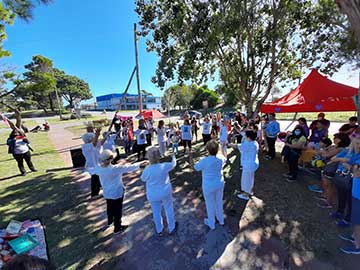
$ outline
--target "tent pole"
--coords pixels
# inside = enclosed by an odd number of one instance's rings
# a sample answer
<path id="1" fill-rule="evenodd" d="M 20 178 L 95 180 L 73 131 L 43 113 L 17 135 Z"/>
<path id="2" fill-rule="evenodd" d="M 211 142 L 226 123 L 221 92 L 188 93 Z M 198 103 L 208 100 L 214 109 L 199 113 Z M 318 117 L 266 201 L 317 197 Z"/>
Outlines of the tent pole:
<path id="1" fill-rule="evenodd" d="M 294 122 L 295 122 L 297 118 L 298 113 L 297 111 L 294 115 L 294 116 L 290 124 L 286 127 L 285 131 L 289 129 Z"/>

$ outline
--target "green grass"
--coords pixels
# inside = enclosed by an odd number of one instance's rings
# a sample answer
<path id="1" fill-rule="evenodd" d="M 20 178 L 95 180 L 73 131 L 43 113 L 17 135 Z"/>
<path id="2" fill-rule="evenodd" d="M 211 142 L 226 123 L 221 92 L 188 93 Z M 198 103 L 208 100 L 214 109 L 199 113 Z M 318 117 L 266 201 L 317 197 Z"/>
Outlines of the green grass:
<path id="1" fill-rule="evenodd" d="M 325 118 L 333 122 L 347 122 L 350 117 L 355 116 L 356 116 L 356 112 L 328 112 L 326 113 L 325 114 Z M 305 117 L 310 124 L 312 120 L 318 119 L 317 118 L 318 113 L 298 113 L 297 118 L 297 119 L 301 117 Z M 277 113 L 276 115 L 278 120 L 292 120 L 294 117 L 295 113 Z"/>
<path id="2" fill-rule="evenodd" d="M 95 222 L 90 220 L 86 215 L 86 199 L 82 196 L 78 184 L 73 182 L 69 171 L 65 167 L 62 159 L 50 143 L 47 133 L 28 134 L 34 150 L 32 157 L 33 162 L 39 171 L 35 173 L 30 173 L 25 177 L 17 176 L 19 172 L 15 161 L 12 156 L 7 154 L 7 145 L 0 146 L 0 168 L 0 217 L 0 227 L 5 227 L 11 219 L 15 219 L 20 221 L 39 218 L 46 227 L 46 235 L 51 261 L 60 269 L 85 269 L 87 264 L 99 254 L 104 255 L 95 247 L 100 247 L 104 240 L 100 241 L 100 232 L 94 226 Z M 4 142 L 8 134 L 0 133 L 0 142 Z M 49 172 L 45 171 L 49 169 L 54 169 Z"/>
<path id="3" fill-rule="evenodd" d="M 78 119 L 60 120 L 60 118 L 58 117 L 54 118 L 50 118 L 46 120 L 51 124 L 57 124 L 72 123 L 79 122 L 79 124 L 83 124 L 85 122 L 94 120 L 98 120 L 108 118 L 105 116 L 90 116 L 90 117 Z M 45 117 L 44 119 L 46 119 Z"/>
<path id="4" fill-rule="evenodd" d="M 31 129 L 32 128 L 36 126 L 37 124 L 37 122 L 35 120 L 25 119 L 24 118 L 23 122 L 27 128 Z M 9 134 L 11 130 L 10 129 L 3 121 L 0 121 L 0 128 L 8 128 L 9 130 Z"/>

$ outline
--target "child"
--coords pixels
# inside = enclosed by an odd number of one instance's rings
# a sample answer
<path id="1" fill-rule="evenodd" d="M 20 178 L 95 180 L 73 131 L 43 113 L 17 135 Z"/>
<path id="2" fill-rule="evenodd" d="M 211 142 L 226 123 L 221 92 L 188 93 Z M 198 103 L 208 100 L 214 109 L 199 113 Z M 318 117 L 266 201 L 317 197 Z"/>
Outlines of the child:
<path id="1" fill-rule="evenodd" d="M 184 119 L 184 123 L 181 127 L 181 138 L 184 148 L 184 154 L 186 151 L 186 146 L 188 146 L 190 152 L 191 150 L 191 140 L 192 142 L 191 126 L 189 120 L 186 119 L 185 121 Z"/>
<path id="2" fill-rule="evenodd" d="M 167 146 L 170 146 L 171 144 L 171 138 L 174 134 L 175 136 L 176 131 L 175 127 L 173 123 L 171 123 L 170 122 L 169 127 L 167 131 Z"/>
<path id="3" fill-rule="evenodd" d="M 128 165 L 127 166 L 121 165 L 112 165 L 111 162 L 114 157 L 113 153 L 109 150 L 104 150 L 100 155 L 99 162 L 100 160 L 100 166 L 98 166 L 94 169 L 94 173 L 99 176 L 100 181 L 103 189 L 103 194 L 106 201 L 107 206 L 108 226 L 114 223 L 114 235 L 118 234 L 126 230 L 128 226 L 121 224 L 122 213 L 122 209 L 124 194 L 124 185 L 122 179 L 122 175 L 126 173 L 138 170 L 140 164 Z"/>
<path id="4" fill-rule="evenodd" d="M 203 142 L 205 146 L 207 142 L 211 140 L 211 129 L 212 123 L 211 125 L 210 120 L 208 114 L 205 118 L 203 123 L 202 124 L 202 132 Z"/>
<path id="5" fill-rule="evenodd" d="M 142 152 L 142 159 L 145 159 L 146 149 L 147 142 L 147 138 L 148 132 L 145 126 L 145 121 L 142 119 L 139 120 L 139 125 L 138 130 L 135 131 L 137 147 L 137 151 L 138 161 L 140 161 L 140 155 Z"/>
<path id="6" fill-rule="evenodd" d="M 249 196 L 253 195 L 253 191 L 255 171 L 258 169 L 259 165 L 258 154 L 259 146 L 256 140 L 257 134 L 253 131 L 249 130 L 245 132 L 245 139 L 243 143 L 239 144 L 229 144 L 230 147 L 238 148 L 241 154 L 242 177 L 241 178 L 241 188 L 244 194 L 239 194 L 238 199 L 249 200 Z"/>
<path id="7" fill-rule="evenodd" d="M 193 168 L 197 171 L 202 171 L 202 185 L 203 193 L 205 200 L 206 207 L 208 218 L 204 219 L 204 223 L 212 230 L 215 229 L 215 216 L 218 221 L 220 225 L 224 225 L 223 204 L 223 198 L 224 184 L 223 171 L 222 171 L 226 161 L 225 158 L 216 156 L 218 152 L 219 148 L 219 144 L 215 140 L 211 140 L 206 144 L 206 148 L 209 154 L 209 156 L 200 160 Z"/>
<path id="8" fill-rule="evenodd" d="M 191 121 L 192 131 L 191 130 L 193 138 L 195 135 L 195 142 L 197 142 L 197 139 L 198 135 L 197 137 L 198 128 L 197 121 L 195 117 L 196 116 L 193 116 Z"/>
<path id="9" fill-rule="evenodd" d="M 180 140 L 180 133 L 181 132 L 177 131 L 176 132 L 171 138 L 172 147 L 172 151 L 173 155 L 175 152 L 174 152 L 176 149 L 176 155 L 178 155 L 178 148 Z"/>
<path id="10" fill-rule="evenodd" d="M 150 164 L 144 170 L 141 176 L 141 180 L 146 183 L 146 194 L 151 206 L 153 212 L 153 216 L 155 224 L 156 233 L 161 236 L 163 232 L 163 222 L 161 212 L 162 207 L 164 208 L 167 220 L 169 234 L 173 234 L 177 231 L 178 224 L 175 220 L 174 215 L 172 193 L 172 188 L 169 176 L 169 172 L 175 168 L 176 164 L 176 159 L 174 155 L 172 157 L 172 162 L 168 162 L 160 163 L 160 159 L 161 157 L 160 153 L 159 148 L 155 147 L 151 147 L 148 151 L 147 157 L 148 157 Z"/>
<path id="11" fill-rule="evenodd" d="M 160 151 L 160 152 L 162 159 L 165 155 L 166 147 L 166 138 L 165 140 L 166 131 L 164 125 L 164 121 L 162 120 L 160 120 L 158 126 L 155 130 L 156 135 L 157 133 L 157 138 Z"/>
<path id="12" fill-rule="evenodd" d="M 220 134 L 219 138 L 221 149 L 221 151 L 224 157 L 227 159 L 227 152 L 228 134 L 228 127 L 227 120 L 225 119 L 221 119 L 220 124 Z"/>
<path id="13" fill-rule="evenodd" d="M 96 128 L 96 133 L 90 132 L 87 133 L 82 136 L 82 139 L 84 143 L 81 148 L 86 161 L 85 166 L 85 170 L 86 170 L 90 173 L 91 177 L 91 197 L 94 197 L 99 195 L 101 185 L 100 184 L 99 176 L 95 173 L 94 174 L 93 170 L 97 165 L 98 167 L 98 158 L 102 149 L 101 143 L 98 140 L 101 130 L 99 127 L 97 130 Z"/>

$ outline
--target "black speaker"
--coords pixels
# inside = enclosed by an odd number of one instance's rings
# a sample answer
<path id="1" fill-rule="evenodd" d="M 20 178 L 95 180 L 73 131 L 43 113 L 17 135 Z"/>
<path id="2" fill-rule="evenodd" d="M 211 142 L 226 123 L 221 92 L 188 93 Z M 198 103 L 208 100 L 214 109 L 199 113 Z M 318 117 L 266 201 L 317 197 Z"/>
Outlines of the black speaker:
<path id="1" fill-rule="evenodd" d="M 70 150 L 73 166 L 73 168 L 84 167 L 86 162 L 85 157 L 83 156 L 81 148 L 76 148 L 78 149 L 72 149 Z"/>

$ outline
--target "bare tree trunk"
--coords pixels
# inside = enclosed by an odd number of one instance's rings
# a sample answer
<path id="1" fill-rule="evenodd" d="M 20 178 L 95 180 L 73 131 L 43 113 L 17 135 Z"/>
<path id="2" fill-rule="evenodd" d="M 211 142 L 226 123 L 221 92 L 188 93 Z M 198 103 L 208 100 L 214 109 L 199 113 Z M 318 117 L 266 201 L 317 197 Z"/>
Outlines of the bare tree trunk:
<path id="1" fill-rule="evenodd" d="M 356 40 L 358 44 L 358 47 L 360 47 L 360 0 L 336 0 L 336 2 L 342 12 L 346 14 L 349 20 Z"/>
<path id="2" fill-rule="evenodd" d="M 54 110 L 53 98 L 51 93 L 50 92 L 48 96 L 49 98 L 49 103 L 51 111 L 53 112 Z"/>

